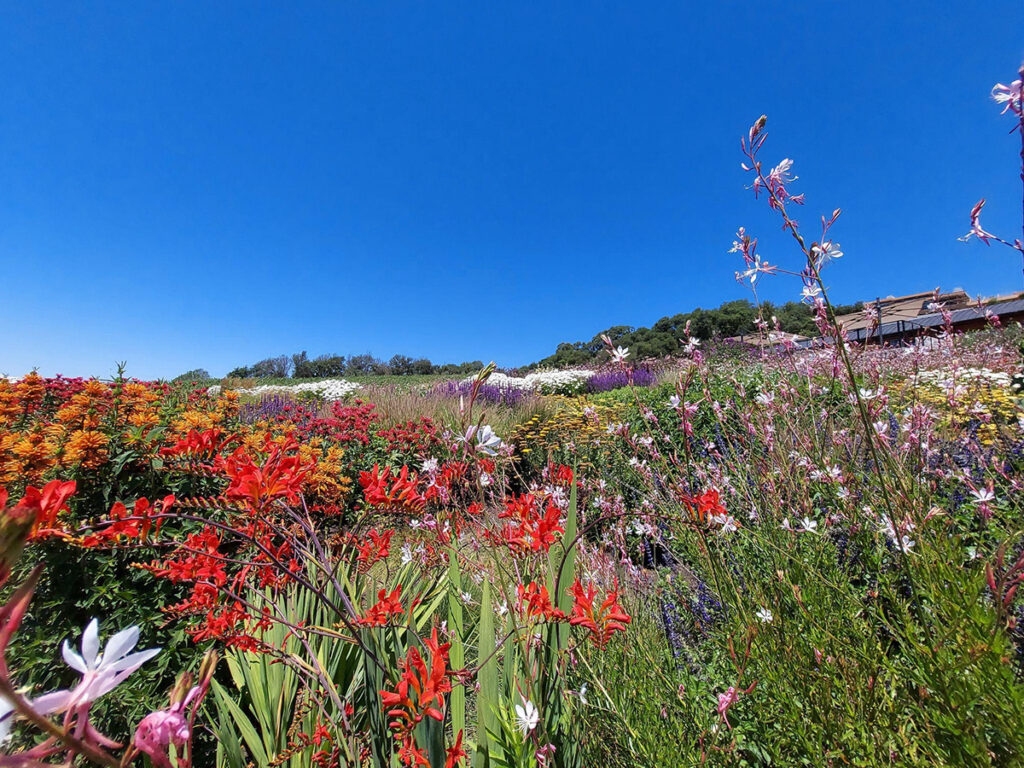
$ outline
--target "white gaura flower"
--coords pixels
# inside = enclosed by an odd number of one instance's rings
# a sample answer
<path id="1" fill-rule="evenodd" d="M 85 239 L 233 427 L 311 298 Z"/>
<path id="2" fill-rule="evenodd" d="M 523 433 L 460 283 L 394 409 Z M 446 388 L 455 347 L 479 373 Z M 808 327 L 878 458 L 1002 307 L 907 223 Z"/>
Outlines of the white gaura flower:
<path id="1" fill-rule="evenodd" d="M 131 653 L 138 641 L 139 629 L 135 625 L 117 633 L 108 640 L 102 654 L 99 650 L 98 619 L 93 619 L 86 627 L 82 637 L 80 654 L 74 651 L 65 639 L 62 648 L 62 655 L 67 664 L 82 675 L 82 679 L 74 689 L 47 694 L 45 703 L 53 712 L 62 711 L 94 701 L 109 692 L 143 664 L 160 652 L 159 648 Z"/>
<path id="2" fill-rule="evenodd" d="M 587 685 L 585 682 L 581 687 L 578 694 L 580 701 L 584 706 L 588 704 L 586 697 L 587 689 Z"/>
<path id="3" fill-rule="evenodd" d="M 522 705 L 515 705 L 516 721 L 519 728 L 524 737 L 535 728 L 539 722 L 539 712 L 534 704 L 524 697 Z"/>
<path id="4" fill-rule="evenodd" d="M 971 494 L 975 497 L 974 504 L 986 504 L 995 500 L 995 496 L 992 490 L 985 488 L 979 489 L 971 490 Z"/>
<path id="5" fill-rule="evenodd" d="M 14 707 L 8 700 L 0 695 L 0 748 L 9 739 L 14 712 Z"/>
<path id="6" fill-rule="evenodd" d="M 611 357 L 614 363 L 624 363 L 629 354 L 629 349 L 619 346 L 611 351 Z"/>
<path id="7" fill-rule="evenodd" d="M 773 614 L 771 610 L 765 607 L 761 607 L 756 613 L 756 616 L 761 623 L 771 623 L 773 620 Z"/>
<path id="8" fill-rule="evenodd" d="M 503 442 L 494 432 L 490 425 L 483 425 L 478 430 L 475 426 L 471 426 L 467 431 L 465 438 L 466 442 L 470 442 L 475 435 L 476 441 L 476 450 L 487 455 L 492 456 L 497 455 L 497 451 L 502 447 Z"/>
<path id="9" fill-rule="evenodd" d="M 818 522 L 805 516 L 800 522 L 800 530 L 811 533 L 815 532 L 818 525 Z"/>

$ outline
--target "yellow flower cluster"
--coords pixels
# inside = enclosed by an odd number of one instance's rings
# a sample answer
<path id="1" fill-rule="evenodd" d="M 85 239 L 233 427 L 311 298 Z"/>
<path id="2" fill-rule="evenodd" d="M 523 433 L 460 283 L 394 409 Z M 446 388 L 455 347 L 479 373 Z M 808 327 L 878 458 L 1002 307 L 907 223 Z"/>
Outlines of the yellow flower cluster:
<path id="1" fill-rule="evenodd" d="M 538 415 L 514 428 L 509 438 L 519 453 L 528 455 L 535 451 L 550 452 L 561 448 L 571 441 L 580 448 L 586 445 L 600 445 L 607 436 L 607 426 L 621 421 L 624 409 L 621 404 L 594 403 L 581 396 L 550 396 L 556 403 L 555 412 L 550 416 L 545 418 Z"/>
<path id="2" fill-rule="evenodd" d="M 983 444 L 988 445 L 997 440 L 1002 426 L 1015 423 L 1024 415 L 1024 411 L 1018 398 L 1007 388 L 980 382 L 974 382 L 964 385 L 964 390 L 957 392 L 951 406 L 949 394 L 944 388 L 930 384 L 913 384 L 908 382 L 905 386 L 895 388 L 896 399 L 904 406 L 916 402 L 929 407 L 941 415 L 940 425 L 949 428 L 961 428 L 968 423 L 975 420 L 982 422 L 978 429 L 978 437 Z"/>

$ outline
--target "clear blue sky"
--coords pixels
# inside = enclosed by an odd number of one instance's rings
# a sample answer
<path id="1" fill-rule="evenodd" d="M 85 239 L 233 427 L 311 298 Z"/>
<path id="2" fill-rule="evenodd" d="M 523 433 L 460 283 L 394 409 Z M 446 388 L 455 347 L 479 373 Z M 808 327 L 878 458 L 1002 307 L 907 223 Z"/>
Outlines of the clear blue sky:
<path id="1" fill-rule="evenodd" d="M 728 250 L 739 224 L 760 235 L 767 260 L 793 264 L 793 250 L 744 187 L 738 139 L 762 112 L 770 117 L 766 162 L 792 156 L 809 204 L 800 216 L 809 225 L 838 205 L 846 211 L 834 233 L 846 254 L 830 275 L 839 302 L 942 287 L 989 293 L 1022 288 L 1020 263 L 997 249 L 959 241 L 974 201 L 986 196 L 985 226 L 1019 236 L 1021 197 L 1011 122 L 987 96 L 994 82 L 1012 80 L 1024 54 L 1024 3 L 818 2 L 330 2 L 3 3 L 0 52 L 0 371 L 109 375 L 120 358 L 137 377 L 171 376 L 198 366 L 220 376 L 233 366 L 292 351 L 425 355 L 438 362 L 483 359 L 514 366 L 545 356 L 562 340 L 586 339 L 613 324 L 648 325 L 659 317 L 747 295 L 732 277 L 740 262 Z M 798 298 L 799 285 L 776 277 L 764 284 L 768 299 Z"/>

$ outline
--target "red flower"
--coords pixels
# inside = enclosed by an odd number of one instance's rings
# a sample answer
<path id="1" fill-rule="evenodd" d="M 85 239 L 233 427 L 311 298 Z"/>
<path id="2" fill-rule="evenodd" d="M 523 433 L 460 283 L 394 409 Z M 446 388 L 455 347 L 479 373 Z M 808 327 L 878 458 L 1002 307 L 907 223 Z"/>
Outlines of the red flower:
<path id="1" fill-rule="evenodd" d="M 590 630 L 592 639 L 597 647 L 604 648 L 615 631 L 625 632 L 626 626 L 631 620 L 618 603 L 618 588 L 617 584 L 608 594 L 599 607 L 595 608 L 594 602 L 598 592 L 591 582 L 585 591 L 578 577 L 568 592 L 575 598 L 570 623 L 574 626 L 582 626 Z"/>
<path id="2" fill-rule="evenodd" d="M 463 760 L 461 759 L 469 756 L 462 748 L 463 732 L 461 729 L 457 735 L 456 741 L 454 745 L 446 750 L 446 757 L 445 768 L 455 768 Z"/>
<path id="3" fill-rule="evenodd" d="M 66 502 L 76 491 L 76 481 L 51 480 L 40 490 L 31 486 L 27 487 L 24 496 L 17 504 L 11 513 L 16 515 L 27 514 L 33 515 L 35 521 L 31 534 L 33 538 L 49 533 L 60 532 L 56 529 L 58 513 L 67 510 Z"/>
<path id="4" fill-rule="evenodd" d="M 360 544 L 353 538 L 349 540 L 356 548 L 358 552 L 356 559 L 360 572 L 365 572 L 375 563 L 388 557 L 390 550 L 390 543 L 395 531 L 391 529 L 378 533 L 374 528 L 367 533 L 368 540 Z"/>
<path id="5" fill-rule="evenodd" d="M 381 474 L 379 466 L 375 464 L 371 472 L 361 472 L 359 482 L 362 487 L 367 504 L 374 507 L 395 507 L 415 512 L 422 511 L 428 500 L 417 490 L 417 474 L 409 472 L 408 466 L 403 466 L 398 476 L 394 478 L 389 490 L 388 483 L 392 481 L 391 468 L 387 467 Z"/>
<path id="6" fill-rule="evenodd" d="M 515 553 L 548 551 L 551 545 L 558 540 L 558 534 L 565 532 L 560 523 L 560 511 L 556 505 L 549 503 L 544 512 L 540 511 L 536 498 L 528 493 L 506 502 L 506 509 L 498 518 L 511 519 L 493 538 L 508 546 Z"/>
<path id="7" fill-rule="evenodd" d="M 263 464 L 257 464 L 243 446 L 227 457 L 217 460 L 230 482 L 224 493 L 225 498 L 235 501 L 241 501 L 251 513 L 264 512 L 275 500 L 283 498 L 292 504 L 297 504 L 303 479 L 313 468 L 312 464 L 303 464 L 297 455 L 286 455 L 285 451 L 296 449 L 297 443 L 290 442 L 283 446 L 271 444 L 269 435 L 267 439 L 268 454 Z"/>
<path id="8" fill-rule="evenodd" d="M 366 616 L 358 620 L 360 624 L 366 626 L 385 626 L 392 615 L 400 615 L 405 612 L 400 598 L 402 586 L 398 585 L 389 595 L 385 589 L 378 590 L 378 602 L 368 610 Z"/>
<path id="9" fill-rule="evenodd" d="M 409 648 L 405 661 L 399 662 L 402 672 L 395 691 L 380 690 L 382 705 L 388 716 L 393 718 L 389 726 L 396 731 L 395 736 L 401 743 L 399 758 L 407 766 L 429 765 L 413 738 L 413 731 L 425 716 L 443 723 L 444 694 L 451 691 L 451 684 L 448 678 L 448 651 L 450 644 L 440 644 L 435 625 L 431 637 L 423 643 L 429 655 L 429 666 L 415 646 Z"/>
<path id="10" fill-rule="evenodd" d="M 563 621 L 567 618 L 564 612 L 554 607 L 546 587 L 538 584 L 534 581 L 524 587 L 522 584 L 518 585 L 517 592 L 520 608 L 527 617 L 552 621 Z"/>

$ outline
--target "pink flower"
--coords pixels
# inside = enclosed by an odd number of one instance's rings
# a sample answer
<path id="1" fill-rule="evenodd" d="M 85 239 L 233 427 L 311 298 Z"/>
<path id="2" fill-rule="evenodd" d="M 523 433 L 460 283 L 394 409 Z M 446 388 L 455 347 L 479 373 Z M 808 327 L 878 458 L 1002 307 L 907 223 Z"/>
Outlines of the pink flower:
<path id="1" fill-rule="evenodd" d="M 730 686 L 725 692 L 718 695 L 718 699 L 717 712 L 730 730 L 732 728 L 727 716 L 729 709 L 738 702 L 740 695 L 745 695 L 751 693 L 757 685 L 756 681 L 744 690 L 737 689 L 735 686 Z"/>
<path id="2" fill-rule="evenodd" d="M 1020 115 L 1022 111 L 1022 80 L 1015 80 L 1008 86 L 998 82 L 993 88 L 991 94 L 994 100 L 998 103 L 1003 103 L 1006 105 L 1001 114 L 1011 111 L 1016 114 Z"/>
<path id="3" fill-rule="evenodd" d="M 975 236 L 987 245 L 989 244 L 989 240 L 995 238 L 995 235 L 989 233 L 980 226 L 980 213 L 986 201 L 983 197 L 972 209 L 970 214 L 971 224 L 971 230 L 960 239 L 966 242 L 971 236 Z"/>
<path id="4" fill-rule="evenodd" d="M 179 748 L 187 744 L 191 735 L 190 725 L 184 714 L 184 709 L 200 692 L 199 687 L 193 687 L 185 699 L 165 709 L 150 713 L 138 724 L 134 741 L 135 747 L 150 758 L 155 768 L 172 768 L 169 756 L 169 747 L 173 744 L 179 753 Z"/>

